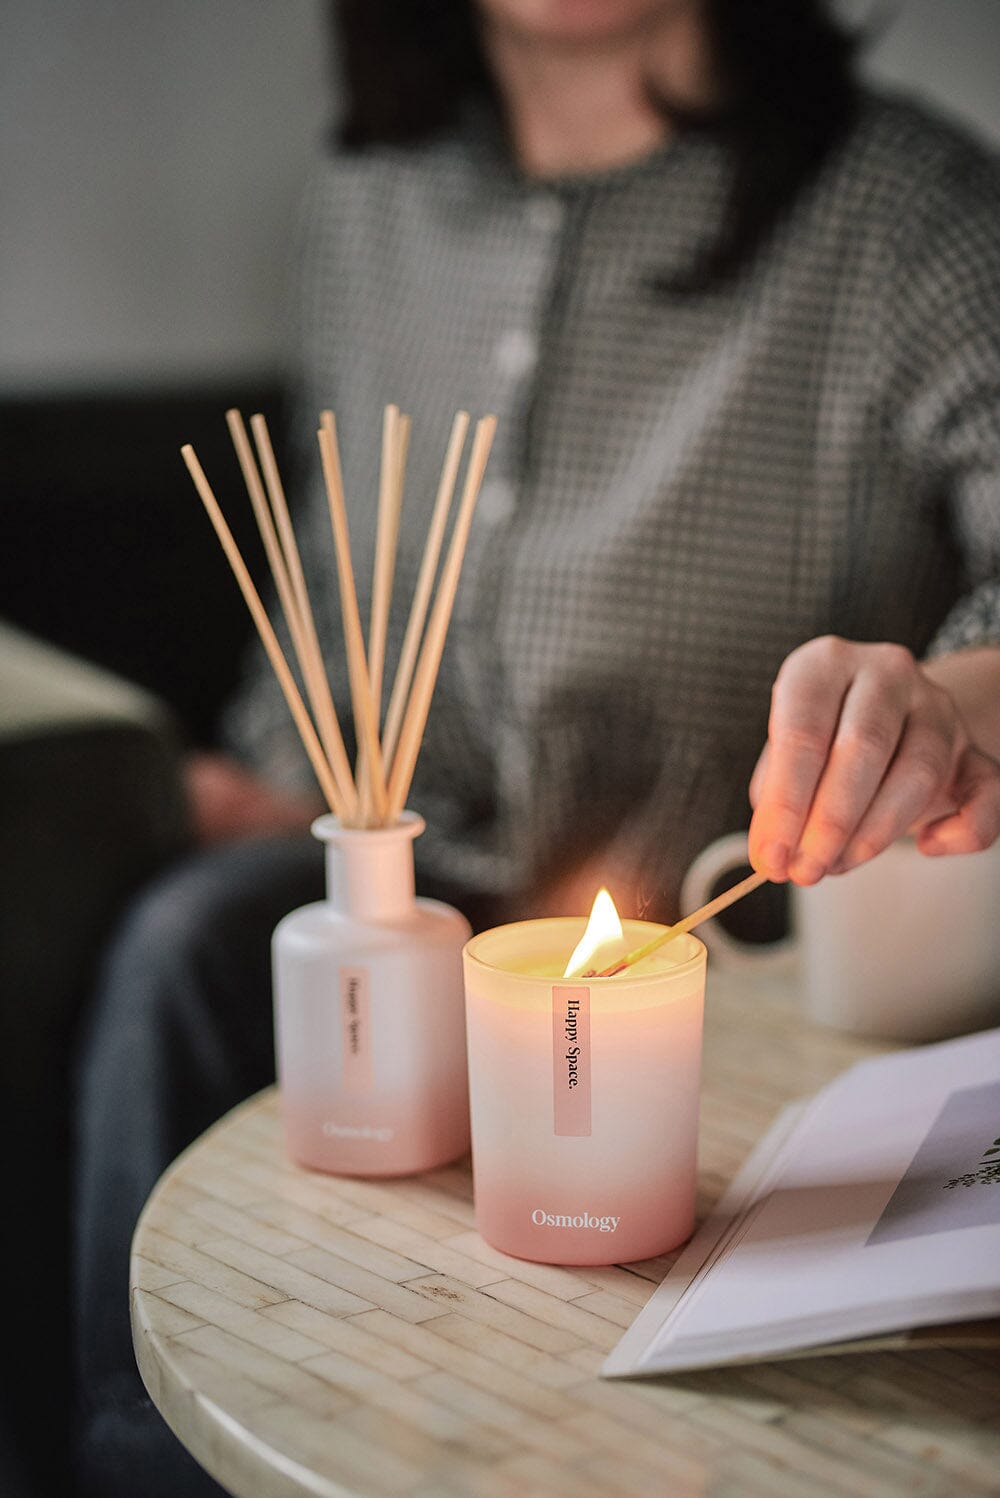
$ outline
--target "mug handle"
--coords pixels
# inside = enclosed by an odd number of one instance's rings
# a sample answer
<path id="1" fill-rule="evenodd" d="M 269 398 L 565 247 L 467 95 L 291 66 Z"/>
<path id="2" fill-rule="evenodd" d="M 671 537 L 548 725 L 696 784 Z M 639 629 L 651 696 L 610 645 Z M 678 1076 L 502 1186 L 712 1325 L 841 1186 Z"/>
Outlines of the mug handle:
<path id="1" fill-rule="evenodd" d="M 726 931 L 715 917 L 697 927 L 697 933 L 719 965 L 734 969 L 752 969 L 757 972 L 787 972 L 793 967 L 796 949 L 794 937 L 790 936 L 776 942 L 760 943 L 745 942 Z M 720 838 L 704 849 L 694 860 L 688 869 L 681 886 L 680 902 L 682 913 L 694 910 L 708 901 L 718 880 L 727 872 L 749 864 L 746 833 L 733 833 Z"/>

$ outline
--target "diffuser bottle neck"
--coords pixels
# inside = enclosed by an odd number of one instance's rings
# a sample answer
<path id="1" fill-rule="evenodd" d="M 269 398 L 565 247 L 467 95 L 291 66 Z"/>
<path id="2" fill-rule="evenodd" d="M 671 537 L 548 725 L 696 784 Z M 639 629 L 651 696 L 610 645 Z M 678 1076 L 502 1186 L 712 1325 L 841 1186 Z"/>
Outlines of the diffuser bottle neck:
<path id="1" fill-rule="evenodd" d="M 313 833 L 326 844 L 327 899 L 337 913 L 357 920 L 369 922 L 396 922 L 406 917 L 414 909 L 415 889 L 413 841 L 424 829 L 424 821 L 413 813 L 404 813 L 396 824 L 390 827 L 368 829 L 344 828 L 331 816 L 320 817 L 313 825 Z"/>

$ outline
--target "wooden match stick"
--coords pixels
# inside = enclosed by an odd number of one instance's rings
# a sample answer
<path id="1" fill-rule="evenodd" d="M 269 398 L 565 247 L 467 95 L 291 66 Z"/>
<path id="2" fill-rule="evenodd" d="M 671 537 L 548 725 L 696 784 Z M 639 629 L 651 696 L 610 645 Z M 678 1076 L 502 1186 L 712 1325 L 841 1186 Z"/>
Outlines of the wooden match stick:
<path id="1" fill-rule="evenodd" d="M 335 546 L 347 659 L 355 721 L 371 789 L 375 817 L 381 826 L 387 822 L 387 795 L 375 707 L 372 696 L 352 563 L 342 477 L 333 412 L 323 411 L 318 436 Z"/>
<path id="2" fill-rule="evenodd" d="M 306 597 L 307 613 L 303 616 L 276 530 L 274 517 L 268 502 L 242 417 L 237 409 L 226 412 L 226 419 L 263 542 L 280 601 L 324 749 L 340 793 L 340 818 L 349 822 L 357 812 L 357 798 L 350 765 L 329 687 L 311 611 Z M 284 498 L 265 426 L 264 437 L 274 472 L 269 479 L 269 487 Z M 303 594 L 305 586 L 300 566 L 298 570 Z"/>
<path id="3" fill-rule="evenodd" d="M 331 810 L 338 816 L 343 814 L 339 790 L 295 681 L 248 570 L 192 446 L 187 443 L 181 450 L 182 456 L 232 569 L 278 680 L 315 773 Z"/>
<path id="4" fill-rule="evenodd" d="M 455 416 L 418 576 L 386 717 L 382 743 L 383 755 L 387 771 L 391 771 L 423 631 L 470 419 L 467 412 L 460 411 Z"/>
<path id="5" fill-rule="evenodd" d="M 388 798 L 390 820 L 396 820 L 405 805 L 428 715 L 456 594 L 470 527 L 496 427 L 496 418 L 488 415 L 477 422 L 460 506 L 416 671 L 392 769 Z"/>
<path id="6" fill-rule="evenodd" d="M 599 972 L 591 971 L 583 976 L 590 977 L 611 977 L 642 961 L 674 939 L 725 909 L 766 882 L 766 875 L 753 873 L 658 935 L 614 964 Z"/>

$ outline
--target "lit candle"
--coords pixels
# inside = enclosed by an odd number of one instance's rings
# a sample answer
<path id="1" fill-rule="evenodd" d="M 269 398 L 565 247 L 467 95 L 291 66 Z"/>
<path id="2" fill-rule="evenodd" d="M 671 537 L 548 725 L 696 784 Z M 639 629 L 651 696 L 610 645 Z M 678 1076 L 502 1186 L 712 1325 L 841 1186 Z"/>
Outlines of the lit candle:
<path id="1" fill-rule="evenodd" d="M 681 1244 L 693 1229 L 705 959 L 705 947 L 693 936 L 681 935 L 646 960 L 609 979 L 576 976 L 613 962 L 663 929 L 637 920 L 590 932 L 589 951 L 581 941 L 581 919 L 545 919 L 496 928 L 470 939 L 464 952 L 476 1219 L 480 1234 L 494 1247 L 519 1257 L 548 1263 L 611 1264 L 653 1257 Z"/>

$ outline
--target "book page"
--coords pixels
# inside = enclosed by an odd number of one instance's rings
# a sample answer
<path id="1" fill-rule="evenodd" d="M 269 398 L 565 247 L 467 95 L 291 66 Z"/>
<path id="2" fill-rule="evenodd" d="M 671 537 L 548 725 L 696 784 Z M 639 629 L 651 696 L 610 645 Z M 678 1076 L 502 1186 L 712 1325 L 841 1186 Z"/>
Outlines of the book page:
<path id="1" fill-rule="evenodd" d="M 698 1234 L 643 1313 L 641 1338 L 628 1334 L 622 1345 L 634 1371 L 691 1366 L 859 1337 L 935 1321 L 995 1315 L 1000 1309 L 1000 1040 L 1000 1030 L 860 1062 L 816 1096 L 779 1147 L 755 1152 L 757 1181 L 726 1223 L 713 1222 L 709 1235 Z M 624 1359 L 615 1350 L 606 1371 L 622 1373 Z"/>

